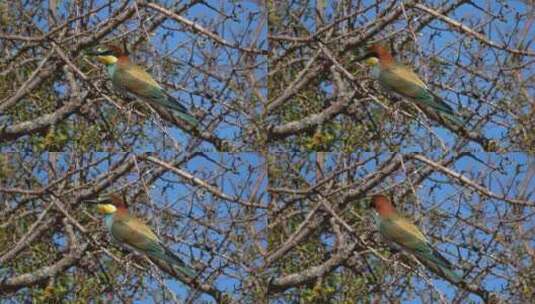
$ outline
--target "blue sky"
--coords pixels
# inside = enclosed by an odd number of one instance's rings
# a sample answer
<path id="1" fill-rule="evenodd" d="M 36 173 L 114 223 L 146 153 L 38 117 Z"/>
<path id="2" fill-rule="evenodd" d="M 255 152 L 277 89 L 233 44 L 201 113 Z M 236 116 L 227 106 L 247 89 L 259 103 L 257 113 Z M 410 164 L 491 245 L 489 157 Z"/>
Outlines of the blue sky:
<path id="1" fill-rule="evenodd" d="M 424 214 L 430 209 L 427 198 L 430 194 L 438 201 L 444 202 L 439 208 L 446 212 L 451 212 L 457 208 L 456 202 L 451 200 L 452 193 L 463 191 L 467 192 L 464 198 L 470 197 L 473 201 L 461 201 L 461 213 L 470 216 L 470 204 L 477 200 L 477 195 L 471 196 L 472 191 L 464 186 L 444 184 L 439 182 L 450 180 L 440 174 L 434 174 L 417 190 L 424 203 L 422 209 L 416 210 L 415 206 L 407 206 L 403 210 L 410 214 Z M 236 191 L 246 187 L 245 197 L 248 193 L 245 178 L 249 170 L 248 166 L 258 167 L 264 162 L 259 156 L 253 153 L 230 155 L 210 153 L 209 156 L 224 164 L 236 162 L 239 169 L 235 172 L 228 172 L 214 182 L 227 194 L 240 194 Z M 474 155 L 485 163 L 504 168 L 494 172 L 486 185 L 492 192 L 501 193 L 504 184 L 512 183 L 512 179 L 516 174 L 517 166 L 525 166 L 528 162 L 528 157 L 524 153 L 509 154 L 505 156 L 487 153 L 477 153 Z M 173 58 L 184 63 L 188 61 L 190 53 L 187 42 L 199 35 L 190 32 L 182 33 L 178 32 L 168 38 L 162 46 L 158 43 L 164 32 L 160 28 L 152 39 L 150 48 L 156 48 L 160 54 L 172 52 Z M 409 58 L 404 54 L 404 58 L 427 64 L 425 54 L 430 53 L 430 48 L 446 48 L 440 54 L 444 59 L 449 57 L 457 50 L 449 44 L 458 41 L 463 35 L 446 31 L 442 32 L 440 38 L 433 39 L 433 45 L 428 45 L 427 40 L 432 31 L 426 28 L 418 38 L 424 56 L 416 55 Z M 181 213 L 181 204 L 190 197 L 193 187 L 180 184 L 167 189 L 164 198 L 159 195 L 166 182 L 159 181 L 151 191 L 151 198 L 157 207 L 164 207 L 161 202 L 168 201 L 175 204 L 173 209 Z M 259 11 L 253 1 L 243 1 L 234 21 L 228 21 L 225 27 L 219 27 L 219 35 L 228 41 L 235 42 L 233 33 L 245 31 L 244 26 L 248 21 L 250 12 Z M 187 11 L 183 16 L 208 26 L 212 20 L 219 18 L 219 14 L 201 5 L 197 5 Z M 199 176 L 206 175 L 221 169 L 216 164 L 201 158 L 196 158 L 186 164 L 187 170 Z M 513 10 L 528 11 L 521 1 L 510 1 L 511 10 L 505 10 L 505 19 L 497 23 L 502 34 L 512 30 L 515 22 Z M 464 157 L 451 166 L 460 172 L 471 173 L 481 172 L 489 168 L 470 157 Z M 242 130 L 224 122 L 215 132 L 223 138 L 232 138 Z M 183 92 L 174 92 L 175 96 L 201 107 L 206 107 L 209 102 L 202 97 L 189 95 Z M 155 146 L 139 145 L 135 151 L 160 151 L 173 146 L 163 140 L 156 142 Z M 465 4 L 450 16 L 458 20 L 466 16 L 481 13 Z M 506 129 L 490 123 L 484 130 L 485 134 L 494 138 L 502 137 Z M 193 80 L 186 75 L 189 68 L 177 71 L 176 81 L 190 89 Z M 228 98 L 236 97 L 228 90 L 223 90 L 224 84 L 209 78 L 208 85 Z M 230 57 L 222 56 L 216 58 L 218 65 L 224 66 L 233 64 L 229 60 L 239 60 L 239 53 L 229 49 Z M 226 276 L 217 281 L 217 287 L 230 292 L 235 286 L 236 281 Z M 152 139 L 163 137 L 161 132 L 151 121 L 144 126 L 144 130 Z M 511 207 L 498 200 L 489 200 L 488 214 Z M 170 128 L 172 138 L 179 143 L 185 143 L 189 136 L 178 129 Z M 166 280 L 168 286 L 181 297 L 186 293 L 183 285 L 172 280 Z M 501 287 L 502 281 L 492 276 L 483 283 L 487 288 L 496 290 Z M 449 297 L 455 291 L 450 285 L 441 280 L 432 280 Z M 448 131 L 440 128 L 434 128 L 440 137 L 450 143 L 457 139 Z M 160 63 L 149 60 L 145 64 L 153 68 L 155 77 L 161 77 Z M 489 54 L 483 61 L 485 67 L 492 68 L 496 59 Z M 494 29 L 487 32 L 491 40 L 501 41 L 500 33 Z M 178 224 L 178 232 L 188 234 L 188 222 Z M 224 218 L 229 211 L 223 203 L 218 210 L 218 215 Z M 178 28 L 177 22 L 168 19 L 163 26 L 174 28 Z M 255 70 L 258 78 L 264 77 L 265 65 Z M 435 21 L 430 25 L 437 28 L 450 29 L 439 21 Z M 128 24 L 128 28 L 137 28 L 140 22 L 135 18 Z M 466 96 L 460 99 L 462 106 L 470 106 L 470 101 Z M 193 63 L 201 66 L 204 62 L 202 58 L 194 56 Z M 193 215 L 203 216 L 203 211 L 195 205 Z M 222 10 L 228 11 L 234 6 L 228 2 L 224 2 Z M 445 97 L 455 102 L 455 96 L 446 92 L 440 92 Z M 372 170 L 376 169 L 377 163 L 368 163 L 365 169 Z M 104 10 L 97 15 L 104 20 L 109 14 Z M 512 191 L 506 194 L 512 198 L 518 194 L 513 186 Z M 206 202 L 213 202 L 214 197 L 207 195 L 202 199 Z M 391 183 L 402 181 L 407 177 L 401 176 L 391 181 Z M 313 20 L 307 20 L 304 24 L 314 28 Z M 454 249 L 447 245 L 441 245 L 445 252 Z M 186 246 L 176 246 L 177 251 L 185 252 Z M 102 163 L 101 170 L 108 170 L 109 163 Z M 151 298 L 147 297 L 138 303 L 151 303 Z M 135 31 L 130 40 L 144 33 Z M 212 149 L 209 144 L 203 143 L 200 148 Z M 471 143 L 466 148 L 480 149 L 475 144 Z M 167 173 L 164 178 L 176 179 L 173 174 Z M 483 87 L 488 86 L 481 79 L 476 82 Z M 267 32 L 263 31 L 260 41 L 265 40 Z M 219 105 L 213 110 L 217 113 L 223 110 Z M 420 129 L 418 135 L 426 134 L 426 130 Z M 139 176 L 131 175 L 129 180 L 136 180 Z M 156 287 L 157 283 L 153 280 L 150 287 Z M 314 180 L 313 173 L 305 176 Z M 491 5 L 490 9 L 498 9 L 497 5 Z M 478 301 L 478 297 L 470 296 L 474 301 Z M 406 303 L 419 303 L 417 299 Z M 461 62 L 467 63 L 466 58 L 461 58 Z M 535 188 L 535 181 L 531 181 L 531 186 Z M 217 235 L 213 235 L 215 241 L 219 240 Z M 530 30 L 535 36 L 535 27 Z M 184 46 L 174 51 L 177 45 Z M 526 225 L 533 225 L 533 219 Z M 215 2 L 215 6 L 219 8 L 219 2 Z M 422 70 L 424 76 L 429 71 Z M 441 186 L 432 191 L 439 183 Z M 372 12 L 368 18 L 374 18 Z M 119 33 L 110 34 L 110 38 Z M 449 69 L 445 69 L 450 73 L 455 73 Z M 42 174 L 36 171 L 37 177 Z M 488 108 L 483 107 L 483 113 Z M 159 157 L 166 157 L 165 153 Z M 385 152 L 383 157 L 389 156 Z M 37 24 L 46 24 L 42 21 Z M 413 149 L 407 146 L 406 150 Z M 418 286 L 423 287 L 419 281 Z"/>
<path id="2" fill-rule="evenodd" d="M 189 241 L 194 241 L 194 235 L 201 237 L 206 234 L 211 241 L 225 249 L 225 254 L 230 254 L 236 250 L 228 240 L 224 240 L 223 236 L 200 225 L 194 221 L 190 221 L 186 216 L 191 211 L 192 217 L 202 221 L 208 215 L 203 206 L 216 206 L 214 224 L 230 230 L 226 222 L 230 222 L 231 213 L 243 210 L 241 206 L 224 201 L 199 188 L 188 184 L 171 172 L 164 175 L 150 187 L 150 203 L 140 204 L 130 204 L 130 210 L 139 216 L 149 221 L 154 230 L 158 231 L 164 227 L 172 228 L 174 236 Z M 196 157 L 180 168 L 186 170 L 200 178 L 219 176 L 206 180 L 231 197 L 238 196 L 245 201 L 249 198 L 254 185 L 264 171 L 264 160 L 255 153 L 206 153 L 207 158 Z M 196 260 L 200 259 L 217 268 L 222 261 L 217 257 L 208 252 L 193 248 L 193 254 Z M 216 287 L 222 290 L 230 292 L 237 288 L 239 282 L 226 275 L 221 275 L 216 281 Z M 168 287 L 180 298 L 187 294 L 187 288 L 181 283 L 168 277 L 165 281 Z M 130 194 L 142 185 L 139 175 L 134 172 L 126 177 L 128 181 L 134 183 L 127 188 Z M 173 223 L 162 222 L 162 209 L 168 209 L 179 217 L 180 221 Z M 183 244 L 174 244 L 172 248 L 181 254 L 180 256 L 188 262 L 190 246 Z M 260 185 L 259 202 L 265 202 L 266 196 L 267 177 L 264 176 Z M 147 276 L 147 290 L 154 290 L 160 292 L 158 281 Z M 260 211 L 256 228 L 260 231 L 265 230 L 265 224 L 267 220 Z M 135 303 L 153 303 L 152 295 L 144 295 L 140 298 Z M 175 159 L 178 155 L 166 152 L 158 155 L 160 159 Z M 110 164 L 102 163 L 99 169 L 106 171 Z M 210 301 L 210 297 L 203 295 L 201 299 Z M 115 155 L 113 161 L 118 161 L 121 156 Z M 106 191 L 113 191 L 118 187 L 114 186 Z M 116 185 L 123 185 L 126 180 L 122 180 Z M 231 229 L 242 229 L 239 224 Z M 234 272 L 226 267 L 225 271 Z M 227 170 L 222 167 L 236 169 Z M 103 254 L 102 259 L 108 259 Z"/>
<path id="3" fill-rule="evenodd" d="M 168 18 L 151 36 L 148 42 L 142 43 L 140 47 L 144 50 L 156 51 L 160 58 L 169 58 L 178 63 L 175 70 L 161 70 L 166 61 L 155 61 L 154 58 L 145 56 L 137 49 L 132 52 L 131 56 L 135 62 L 148 69 L 159 83 L 168 82 L 185 89 L 170 92 L 190 108 L 200 109 L 211 114 L 210 119 L 219 116 L 231 106 L 236 107 L 238 102 L 251 100 L 246 86 L 240 89 L 245 96 L 238 96 L 232 87 L 226 81 L 220 81 L 203 72 L 199 72 L 198 68 L 210 68 L 223 77 L 230 77 L 235 81 L 238 76 L 230 74 L 232 68 L 243 62 L 243 53 L 232 48 L 220 46 L 204 36 L 188 29 L 184 31 L 184 26 L 176 21 Z M 262 29 L 254 47 L 265 49 L 267 33 L 266 20 L 261 16 L 259 7 L 252 1 L 235 4 L 230 1 L 208 1 L 211 9 L 201 3 L 186 10 L 182 16 L 217 34 L 231 44 L 250 46 L 252 37 L 256 37 L 256 31 L 260 24 Z M 180 145 L 188 142 L 190 136 L 178 128 L 164 124 L 167 130 L 164 132 L 153 116 L 142 127 L 143 132 L 148 136 L 148 140 L 138 139 L 135 152 L 158 151 L 175 148 L 174 141 Z M 129 44 L 147 34 L 144 29 L 148 24 L 148 19 L 139 20 L 136 15 L 110 33 L 104 40 L 108 41 L 117 37 L 126 37 Z M 222 139 L 239 141 L 239 136 L 243 130 L 239 126 L 247 123 L 244 116 L 235 111 L 231 111 L 213 132 Z M 95 7 L 105 7 L 90 17 L 88 24 L 92 28 L 109 17 L 110 11 L 105 0 L 97 0 Z M 257 59 L 258 67 L 252 71 L 258 80 L 264 79 L 267 72 L 266 56 L 259 56 Z M 58 14 L 64 14 L 71 3 L 59 1 L 58 6 Z M 48 30 L 47 20 L 42 19 L 34 20 L 44 31 Z M 202 142 L 199 149 L 214 151 L 214 147 L 210 143 Z M 176 1 L 159 1 L 158 5 L 165 7 L 174 6 Z M 112 2 L 111 8 L 113 13 L 122 6 L 122 2 Z M 105 101 L 101 106 L 105 112 L 115 107 Z M 65 89 L 63 83 L 55 83 L 60 95 Z M 207 58 L 208 54 L 216 54 L 214 64 Z M 157 10 L 147 9 L 157 17 Z M 260 92 L 268 96 L 264 88 L 260 88 Z M 218 11 L 223 12 L 228 16 L 223 17 Z M 211 97 L 203 96 L 208 93 Z M 43 10 L 48 9 L 44 5 Z"/>
<path id="4" fill-rule="evenodd" d="M 429 222 L 430 218 L 439 214 L 451 217 L 459 216 L 468 221 L 477 221 L 478 208 L 482 207 L 486 221 L 479 223 L 489 230 L 496 229 L 500 218 L 506 222 L 518 217 L 511 214 L 511 205 L 499 199 L 489 199 L 454 179 L 441 173 L 433 173 L 416 188 L 419 203 L 410 198 L 402 201 L 396 201 L 398 209 L 417 223 L 430 239 L 453 264 L 464 265 L 468 262 L 483 267 L 494 261 L 485 256 L 479 261 L 480 256 L 511 250 L 491 240 L 495 237 L 454 219 L 438 221 L 444 226 L 437 226 Z M 499 196 L 504 196 L 509 199 L 518 199 L 519 185 L 524 178 L 530 161 L 525 153 L 496 154 L 492 153 L 474 153 L 473 157 L 465 156 L 455 162 L 449 167 L 488 189 Z M 401 168 L 397 173 L 387 179 L 373 189 L 374 194 L 383 190 L 396 196 L 400 195 L 401 189 L 406 190 L 410 179 L 415 179 L 413 175 L 408 175 Z M 507 282 L 498 276 L 513 273 L 518 270 L 511 265 L 502 265 L 492 268 L 493 272 L 485 276 L 482 286 L 491 291 L 500 292 Z M 294 163 L 303 159 L 307 159 L 306 165 L 302 167 L 301 174 L 311 185 L 317 180 L 314 167 L 316 155 L 304 153 L 289 160 Z M 447 298 L 451 299 L 458 290 L 457 288 L 431 274 L 426 273 L 436 288 Z M 404 298 L 402 303 L 421 303 L 426 300 L 419 297 L 419 291 L 429 290 L 429 286 L 419 276 L 412 276 L 417 290 L 410 298 Z M 372 160 L 359 168 L 355 174 L 355 181 L 377 170 L 379 164 Z M 342 155 L 337 153 L 327 153 L 326 160 L 327 175 L 333 171 L 333 164 Z M 535 219 L 532 212 L 527 208 L 525 222 L 525 232 L 535 227 Z M 478 248 L 481 252 L 466 248 L 465 241 L 469 242 L 474 236 L 481 243 Z M 501 223 L 499 228 L 500 236 L 507 238 L 507 231 Z M 377 158 L 383 162 L 390 157 L 391 153 L 385 152 Z M 359 161 L 377 155 L 374 153 L 362 153 Z M 476 303 L 482 302 L 478 296 L 470 294 L 468 298 Z M 479 270 L 477 269 L 470 273 L 468 280 L 472 281 Z M 531 180 L 528 185 L 528 189 L 535 189 L 535 180 Z M 442 238 L 453 240 L 454 244 L 442 241 Z M 533 200 L 533 191 L 527 199 Z M 438 156 L 428 155 L 432 159 Z M 420 162 L 421 167 L 427 167 Z M 362 216 L 372 215 L 367 213 Z M 409 293 L 403 295 L 408 297 Z"/>
<path id="5" fill-rule="evenodd" d="M 420 18 L 407 20 L 402 16 L 371 39 L 376 40 L 388 37 L 394 40 L 398 53 L 401 42 L 408 38 L 411 44 L 417 45 L 415 51 L 407 45 L 397 56 L 402 62 L 411 64 L 425 82 L 439 95 L 458 111 L 464 114 L 477 113 L 470 121 L 470 125 L 474 125 L 480 117 L 494 110 L 495 106 L 503 108 L 503 104 L 518 103 L 513 89 L 510 94 L 504 96 L 503 92 L 511 88 L 506 79 L 512 79 L 505 68 L 505 74 L 498 74 L 498 70 L 509 66 L 509 54 L 501 50 L 482 44 L 465 33 L 460 33 L 443 21 L 436 19 L 415 35 L 408 30 L 409 26 L 416 28 L 425 14 L 421 11 Z M 517 48 L 519 32 L 524 31 L 529 10 L 522 1 L 508 1 L 501 4 L 495 1 L 483 1 L 475 3 L 482 9 L 475 8 L 469 4 L 463 4 L 447 16 L 463 23 L 481 33 L 498 45 L 508 44 L 509 48 Z M 501 124 L 515 124 L 514 117 L 505 111 L 492 115 L 492 122 L 486 124 L 480 132 L 490 139 L 496 139 L 501 146 L 507 144 L 509 129 Z M 436 141 L 435 135 L 430 135 L 429 130 L 418 123 L 414 123 L 412 132 L 415 136 L 403 144 L 402 151 L 406 152 L 426 150 L 431 138 Z M 462 138 L 443 127 L 434 126 L 433 131 L 449 148 Z M 492 81 L 494 77 L 502 79 L 497 85 L 491 81 L 469 75 L 468 72 L 455 66 L 458 52 L 462 53 L 457 62 L 462 66 L 482 70 Z M 454 90 L 460 91 L 464 89 L 479 96 L 475 97 L 455 94 L 445 89 L 440 89 L 439 84 L 452 83 Z M 375 8 L 359 15 L 357 19 L 366 24 L 373 22 L 377 16 Z M 447 2 L 441 1 L 425 1 L 424 6 L 437 9 Z M 470 142 L 462 148 L 481 152 L 481 147 L 476 142 Z M 331 19 L 336 2 L 328 2 L 326 14 Z M 481 10 L 486 10 L 495 14 L 497 19 L 489 23 L 483 22 L 489 16 Z M 312 30 L 315 28 L 314 20 L 302 18 L 301 22 Z M 524 80 L 531 76 L 533 69 L 523 69 Z M 479 48 L 487 49 L 479 61 L 474 59 L 479 55 Z M 535 27 L 528 27 L 529 38 L 535 36 Z M 446 63 L 437 67 L 432 58 L 437 58 Z M 363 7 L 373 5 L 376 1 L 363 1 Z M 367 108 L 379 108 L 377 104 L 370 103 Z M 526 88 L 530 94 L 535 94 L 535 88 Z M 523 14 L 517 23 L 516 12 Z M 398 122 L 392 120 L 393 127 L 400 127 Z M 472 23 L 481 22 L 485 26 L 478 27 Z M 432 77 L 440 73 L 444 73 L 441 78 Z M 381 4 L 380 11 L 390 2 Z M 333 91 L 327 87 L 331 84 L 327 82 L 326 92 Z M 525 56 L 523 63 L 527 62 L 530 58 Z M 535 47 L 531 46 L 529 50 L 533 52 Z M 438 57 L 430 57 L 433 52 Z M 474 126 L 467 126 L 470 131 Z M 400 106 L 393 106 L 394 110 Z"/>
<path id="6" fill-rule="evenodd" d="M 471 209 L 479 202 L 481 196 L 469 188 L 440 173 L 434 173 L 416 189 L 421 205 L 417 205 L 412 199 L 398 202 L 398 209 L 415 220 L 452 262 L 461 264 L 468 258 L 470 262 L 484 265 L 489 261 L 485 258 L 478 262 L 479 252 L 469 256 L 466 250 L 461 249 L 461 256 L 457 256 L 456 246 L 440 241 L 433 236 L 444 236 L 456 242 L 462 242 L 462 237 L 469 238 L 475 236 L 480 240 L 489 240 L 490 236 L 472 228 L 467 228 L 454 221 L 448 222 L 446 228 L 436 227 L 428 222 L 428 218 L 435 212 L 453 215 L 460 209 L 460 216 L 468 220 L 478 214 Z M 207 193 L 201 195 L 202 189 L 188 185 L 171 173 L 167 173 L 149 188 L 150 204 L 130 204 L 131 211 L 148 220 L 155 230 L 172 225 L 174 236 L 191 242 L 193 235 L 203 229 L 183 216 L 180 221 L 171 224 L 164 221 L 161 210 L 170 206 L 172 212 L 178 215 L 185 215 L 191 206 L 194 218 L 202 219 L 206 214 L 203 205 L 216 205 L 216 218 L 223 221 L 229 217 L 229 211 L 241 209 L 240 207 L 216 198 Z M 200 178 L 219 176 L 208 180 L 228 195 L 241 195 L 243 200 L 250 195 L 253 183 L 262 171 L 264 161 L 258 154 L 252 153 L 227 154 L 219 153 L 208 153 L 207 158 L 197 157 L 180 167 Z M 507 198 L 515 198 L 518 194 L 518 185 L 523 179 L 529 162 L 528 155 L 521 153 L 504 154 L 476 153 L 473 158 L 464 157 L 454 163 L 451 168 L 478 182 L 498 195 L 506 194 Z M 484 204 L 485 218 L 489 220 L 483 224 L 490 229 L 496 227 L 496 219 L 506 211 L 510 212 L 511 206 L 498 199 L 485 199 Z M 111 192 L 127 182 L 133 183 L 127 189 L 130 195 L 141 186 L 140 176 L 134 171 L 107 190 Z M 374 188 L 374 193 L 384 189 L 392 191 L 392 186 L 398 183 L 407 183 L 407 178 L 402 169 L 393 178 L 389 178 L 382 184 Z M 312 184 L 315 180 L 314 167 L 315 155 L 304 153 L 294 159 L 307 159 L 310 170 L 301 174 Z M 232 293 L 238 282 L 227 276 L 221 276 L 217 282 L 217 287 Z M 490 290 L 499 291 L 505 282 L 491 274 L 486 277 L 483 285 Z M 448 283 L 431 276 L 434 285 L 449 298 L 456 290 Z M 108 170 L 111 165 L 121 160 L 121 154 L 112 156 L 112 163 L 105 161 L 92 171 L 91 177 Z M 180 283 L 168 278 L 167 285 L 179 296 L 185 296 L 186 288 Z M 372 161 L 359 168 L 356 175 L 361 178 L 368 172 L 375 171 L 379 164 Z M 187 245 L 177 243 L 173 247 L 185 260 L 189 257 Z M 48 178 L 43 168 L 35 168 L 34 174 L 44 185 Z M 71 161 L 63 159 L 66 154 L 60 158 L 58 170 L 66 170 Z M 531 229 L 535 226 L 533 215 L 526 217 L 525 229 Z M 333 153 L 327 155 L 327 167 L 332 166 L 335 159 L 341 155 Z M 162 153 L 157 156 L 162 159 L 175 159 L 180 154 Z M 217 243 L 222 241 L 222 237 L 214 233 L 208 233 L 211 240 Z M 268 178 L 264 177 L 259 193 L 265 193 Z M 260 216 L 257 226 L 259 231 L 265 228 L 265 221 Z M 421 279 L 414 278 L 417 288 L 426 288 Z M 147 288 L 157 288 L 157 281 L 149 281 Z M 148 296 L 137 303 L 152 303 L 152 298 Z M 195 259 L 201 258 L 199 250 L 193 249 Z M 529 182 L 528 188 L 535 189 L 535 180 Z M 418 303 L 421 299 L 415 298 L 404 303 Z M 492 245 L 489 250 L 508 250 Z M 387 152 L 378 159 L 385 160 L 390 156 Z M 513 271 L 517 269 L 505 268 L 497 271 Z M 210 254 L 203 256 L 202 260 L 206 262 Z M 480 302 L 476 296 L 469 295 L 476 302 Z M 96 154 L 99 158 L 104 158 L 107 154 Z M 264 196 L 261 201 L 265 204 L 268 197 Z M 222 167 L 236 168 L 236 170 L 226 170 Z M 219 265 L 216 257 L 212 265 Z M 252 171 L 252 179 L 247 179 Z M 42 155 L 43 159 L 47 159 L 47 155 Z M 62 246 L 60 238 L 57 243 Z M 208 300 L 207 296 L 202 298 Z"/>

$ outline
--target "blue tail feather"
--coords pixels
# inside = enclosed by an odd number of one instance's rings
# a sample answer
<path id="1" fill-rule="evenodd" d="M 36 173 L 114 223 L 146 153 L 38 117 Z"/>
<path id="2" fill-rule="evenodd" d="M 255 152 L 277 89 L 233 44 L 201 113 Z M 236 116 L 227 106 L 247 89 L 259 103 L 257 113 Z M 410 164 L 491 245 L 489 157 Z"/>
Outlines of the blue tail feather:
<path id="1" fill-rule="evenodd" d="M 188 113 L 189 112 L 187 108 L 180 103 L 176 98 L 166 93 L 166 106 L 167 106 L 173 110 L 174 110 L 178 117 L 186 121 L 190 124 L 194 126 L 198 126 L 199 122 L 195 117 Z"/>

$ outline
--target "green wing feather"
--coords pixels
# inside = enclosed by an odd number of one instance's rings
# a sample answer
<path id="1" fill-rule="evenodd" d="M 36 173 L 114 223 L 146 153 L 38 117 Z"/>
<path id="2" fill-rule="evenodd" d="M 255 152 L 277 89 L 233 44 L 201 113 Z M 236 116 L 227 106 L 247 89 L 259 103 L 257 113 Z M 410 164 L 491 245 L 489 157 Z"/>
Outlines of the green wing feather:
<path id="1" fill-rule="evenodd" d="M 462 125 L 464 123 L 458 119 L 451 106 L 447 104 L 444 100 L 429 90 L 421 79 L 409 68 L 399 64 L 397 64 L 385 69 L 380 75 L 379 79 L 380 83 L 389 89 L 401 95 L 411 99 L 444 114 L 447 114 L 451 120 Z"/>
<path id="2" fill-rule="evenodd" d="M 111 233 L 114 238 L 121 242 L 123 242 L 137 250 L 151 257 L 161 259 L 168 263 L 178 266 L 184 273 L 190 276 L 194 276 L 195 275 L 194 271 L 185 264 L 185 263 L 160 241 L 151 229 L 147 225 L 133 217 L 129 216 L 125 216 L 121 217 L 116 217 L 111 228 Z"/>
<path id="3" fill-rule="evenodd" d="M 390 240 L 411 251 L 415 250 L 419 250 L 425 253 L 425 250 L 427 241 L 425 237 L 416 226 L 409 222 L 405 219 L 398 216 L 394 216 L 382 220 L 380 226 L 380 230 L 385 237 Z"/>
<path id="4" fill-rule="evenodd" d="M 428 241 L 418 228 L 413 224 L 401 216 L 392 216 L 391 218 L 382 220 L 379 229 L 386 238 L 396 243 L 415 255 L 420 261 L 430 269 L 435 272 L 454 282 L 460 281 L 461 279 L 452 269 L 451 263 L 438 252 Z"/>
<path id="5" fill-rule="evenodd" d="M 137 65 L 129 63 L 131 64 L 120 64 L 113 75 L 112 81 L 115 86 L 132 93 L 146 100 L 160 105 L 173 110 L 176 112 L 177 116 L 193 125 L 197 125 L 198 123 L 197 119 L 188 113 L 188 109 L 181 104 L 178 100 L 167 93 L 147 72 Z"/>
<path id="6" fill-rule="evenodd" d="M 415 98 L 422 93 L 422 90 L 426 88 L 425 84 L 420 80 L 416 74 L 409 69 L 401 65 L 394 65 L 383 69 L 379 76 L 379 81 L 382 85 L 391 90 L 406 97 Z"/>

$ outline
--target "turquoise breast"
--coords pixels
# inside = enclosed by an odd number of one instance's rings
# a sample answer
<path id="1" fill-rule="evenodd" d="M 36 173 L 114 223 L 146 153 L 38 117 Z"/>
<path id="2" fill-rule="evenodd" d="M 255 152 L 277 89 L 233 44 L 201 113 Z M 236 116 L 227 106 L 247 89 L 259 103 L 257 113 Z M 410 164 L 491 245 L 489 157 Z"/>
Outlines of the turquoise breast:
<path id="1" fill-rule="evenodd" d="M 111 232 L 111 230 L 113 223 L 113 215 L 111 214 L 106 214 L 104 217 L 104 223 L 107 229 Z"/>

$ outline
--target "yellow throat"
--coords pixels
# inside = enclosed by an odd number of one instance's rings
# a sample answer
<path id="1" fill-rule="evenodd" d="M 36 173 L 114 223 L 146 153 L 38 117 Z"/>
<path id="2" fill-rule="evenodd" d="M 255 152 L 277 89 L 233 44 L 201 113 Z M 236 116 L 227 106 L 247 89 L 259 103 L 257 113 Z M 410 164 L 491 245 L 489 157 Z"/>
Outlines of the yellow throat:
<path id="1" fill-rule="evenodd" d="M 114 205 L 110 204 L 98 204 L 97 206 L 97 210 L 101 213 L 106 214 L 110 214 L 115 213 L 117 209 L 116 208 Z"/>
<path id="2" fill-rule="evenodd" d="M 366 64 L 370 66 L 373 66 L 378 64 L 379 63 L 379 59 L 376 57 L 369 57 L 371 58 L 367 58 L 364 62 Z"/>
<path id="3" fill-rule="evenodd" d="M 113 64 L 117 62 L 118 60 L 118 58 L 112 55 L 108 55 L 104 56 L 98 56 L 96 57 L 98 61 L 102 63 L 107 65 L 109 64 Z"/>

